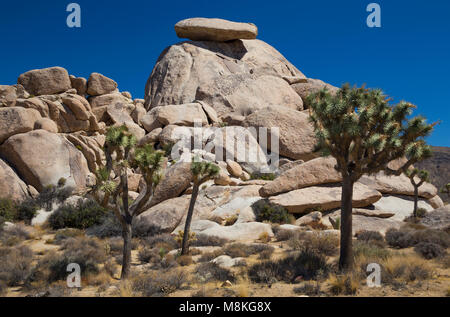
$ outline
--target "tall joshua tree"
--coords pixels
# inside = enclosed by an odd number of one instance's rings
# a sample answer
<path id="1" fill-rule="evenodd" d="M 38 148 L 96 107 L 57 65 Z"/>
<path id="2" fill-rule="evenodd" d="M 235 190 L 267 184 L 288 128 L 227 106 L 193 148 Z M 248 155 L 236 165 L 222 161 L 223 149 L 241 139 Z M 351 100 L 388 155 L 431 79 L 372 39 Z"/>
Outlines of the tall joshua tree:
<path id="1" fill-rule="evenodd" d="M 414 218 L 417 218 L 418 202 L 418 193 L 419 187 L 423 185 L 424 183 L 429 181 L 429 172 L 425 170 L 420 170 L 416 168 L 412 169 L 409 169 L 405 171 L 405 175 L 409 177 L 410 181 L 414 188 L 414 205 L 413 214 Z M 416 181 L 416 178 L 418 178 L 418 181 Z"/>
<path id="2" fill-rule="evenodd" d="M 364 174 L 373 174 L 383 170 L 390 175 L 399 175 L 414 163 L 431 155 L 431 148 L 425 144 L 424 138 L 430 134 L 434 125 L 427 124 L 425 118 L 419 116 L 409 119 L 415 106 L 407 102 L 401 102 L 394 106 L 390 104 L 390 99 L 385 96 L 381 90 L 374 90 L 363 88 L 352 88 L 347 83 L 334 95 L 325 89 L 309 96 L 311 121 L 315 128 L 318 146 L 323 155 L 332 155 L 337 160 L 336 170 L 341 173 L 343 181 L 342 186 L 341 209 L 341 243 L 339 265 L 340 270 L 350 270 L 353 264 L 352 241 L 352 204 L 354 183 Z M 407 161 L 397 170 L 393 170 L 388 167 L 388 162 L 405 157 Z"/>
<path id="3" fill-rule="evenodd" d="M 164 152 L 154 150 L 153 145 L 148 145 L 140 147 L 136 147 L 136 138 L 128 130 L 126 126 L 112 127 L 107 130 L 104 150 L 107 164 L 96 171 L 97 182 L 92 191 L 94 198 L 104 207 L 113 210 L 122 227 L 122 234 L 124 242 L 123 251 L 123 261 L 121 274 L 121 278 L 125 279 L 129 276 L 131 263 L 132 220 L 137 216 L 146 210 L 149 201 L 153 194 L 153 190 L 161 178 L 164 159 Z M 128 194 L 128 178 L 127 171 L 129 167 L 138 168 L 142 174 L 145 182 L 145 188 L 134 202 L 130 206 Z"/>
<path id="4" fill-rule="evenodd" d="M 181 255 L 187 255 L 189 252 L 189 243 L 190 227 L 194 210 L 195 205 L 198 195 L 200 186 L 205 182 L 215 177 L 219 172 L 219 167 L 211 162 L 201 161 L 201 162 L 194 159 L 191 164 L 191 169 L 193 176 L 193 188 L 190 202 L 185 224 L 185 227 L 183 235 Z"/>

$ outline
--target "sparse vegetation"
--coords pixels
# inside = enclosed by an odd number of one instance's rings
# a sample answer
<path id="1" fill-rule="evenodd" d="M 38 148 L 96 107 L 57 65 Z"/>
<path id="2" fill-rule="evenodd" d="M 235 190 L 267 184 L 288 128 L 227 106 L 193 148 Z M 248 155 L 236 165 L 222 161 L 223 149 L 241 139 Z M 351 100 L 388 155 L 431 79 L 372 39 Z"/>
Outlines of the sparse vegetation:
<path id="1" fill-rule="evenodd" d="M 267 221 L 273 223 L 286 224 L 295 221 L 286 209 L 280 206 L 272 204 L 269 200 L 265 199 L 261 199 L 263 200 L 259 200 L 252 205 L 252 208 L 254 212 L 256 217 L 256 221 L 261 222 Z"/>
<path id="2" fill-rule="evenodd" d="M 95 225 L 99 225 L 105 216 L 107 211 L 102 207 L 92 200 L 85 201 L 80 201 L 75 205 L 70 204 L 66 204 L 57 209 L 54 213 L 51 214 L 48 220 L 50 225 L 52 229 L 72 228 L 81 229 L 86 229 Z"/>

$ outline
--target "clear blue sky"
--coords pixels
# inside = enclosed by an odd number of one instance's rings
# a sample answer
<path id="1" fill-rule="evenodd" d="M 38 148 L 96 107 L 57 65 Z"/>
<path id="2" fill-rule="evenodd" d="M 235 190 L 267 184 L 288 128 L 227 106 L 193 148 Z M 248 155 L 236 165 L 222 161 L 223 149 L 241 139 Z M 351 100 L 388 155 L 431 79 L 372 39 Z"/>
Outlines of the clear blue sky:
<path id="1" fill-rule="evenodd" d="M 235 0 L 220 1 L 212 0 L 173 0 L 169 1 L 137 0 L 118 1 L 114 0 L 36 1 L 21 1 L 2 1 L 0 13 L 0 84 L 15 84 L 18 76 L 27 70 L 52 66 L 63 66 L 73 75 L 88 77 L 91 72 L 100 72 L 116 80 L 121 91 L 130 91 L 134 97 L 143 97 L 145 84 L 157 58 L 166 46 L 179 42 L 173 27 L 177 21 L 190 17 L 217 17 L 238 21 L 255 23 L 259 28 L 259 38 L 274 46 L 308 77 L 321 79 L 338 86 L 345 82 L 381 88 L 396 101 L 404 99 L 418 105 L 417 113 L 424 114 L 430 121 L 443 120 L 428 141 L 433 145 L 450 147 L 450 0 L 345 0 L 313 1 L 293 0 L 289 1 Z M 82 10 L 82 28 L 72 30 L 66 26 L 66 6 L 71 2 L 80 3 Z M 381 4 L 382 28 L 372 30 L 366 26 L 366 7 L 371 1 Z"/>

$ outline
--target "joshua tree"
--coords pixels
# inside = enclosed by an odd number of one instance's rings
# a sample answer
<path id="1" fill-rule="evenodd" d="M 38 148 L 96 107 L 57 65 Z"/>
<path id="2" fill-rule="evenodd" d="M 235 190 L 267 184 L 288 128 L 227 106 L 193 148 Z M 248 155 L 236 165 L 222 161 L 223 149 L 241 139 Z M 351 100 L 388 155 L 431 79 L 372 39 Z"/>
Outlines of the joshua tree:
<path id="1" fill-rule="evenodd" d="M 164 159 L 164 152 L 154 150 L 153 145 L 148 145 L 140 147 L 136 147 L 136 138 L 128 130 L 126 126 L 110 127 L 107 132 L 104 150 L 106 158 L 106 165 L 98 169 L 96 173 L 97 178 L 97 182 L 92 191 L 93 196 L 102 206 L 113 210 L 122 227 L 122 234 L 124 242 L 123 253 L 123 260 L 121 278 L 126 279 L 129 275 L 131 263 L 131 254 L 132 224 L 133 218 L 145 211 L 149 201 L 153 194 L 153 190 L 161 178 Z M 128 175 L 127 169 L 131 167 L 139 168 L 145 182 L 145 188 L 131 205 L 129 205 L 128 188 Z"/>
<path id="2" fill-rule="evenodd" d="M 414 218 L 417 218 L 418 202 L 418 193 L 419 187 L 423 185 L 424 183 L 429 181 L 429 172 L 425 170 L 420 170 L 416 168 L 412 169 L 409 169 L 405 171 L 405 175 L 408 176 L 414 188 L 414 207 L 413 214 Z M 417 183 L 415 179 L 416 175 L 420 179 Z"/>
<path id="3" fill-rule="evenodd" d="M 415 106 L 406 102 L 401 102 L 394 106 L 390 105 L 390 100 L 379 90 L 374 90 L 363 88 L 352 88 L 346 83 L 335 95 L 325 89 L 309 96 L 311 120 L 315 128 L 318 146 L 323 155 L 332 155 L 337 161 L 336 169 L 341 173 L 343 181 L 342 186 L 341 209 L 341 243 L 339 265 L 340 269 L 345 270 L 351 269 L 353 264 L 352 243 L 352 203 L 354 183 L 364 174 L 373 174 L 383 170 L 390 175 L 399 175 L 414 163 L 431 155 L 431 149 L 426 144 L 423 138 L 430 134 L 434 125 L 427 124 L 425 118 L 418 116 L 407 120 Z M 394 160 L 406 157 L 405 163 L 398 170 L 389 169 L 388 163 Z"/>
<path id="4" fill-rule="evenodd" d="M 194 210 L 195 204 L 199 191 L 200 186 L 205 182 L 216 176 L 219 172 L 219 167 L 212 163 L 204 161 L 200 162 L 194 159 L 191 164 L 191 169 L 193 176 L 193 188 L 190 202 L 185 224 L 185 227 L 183 235 L 181 255 L 187 255 L 189 252 L 189 234 L 191 222 Z"/>

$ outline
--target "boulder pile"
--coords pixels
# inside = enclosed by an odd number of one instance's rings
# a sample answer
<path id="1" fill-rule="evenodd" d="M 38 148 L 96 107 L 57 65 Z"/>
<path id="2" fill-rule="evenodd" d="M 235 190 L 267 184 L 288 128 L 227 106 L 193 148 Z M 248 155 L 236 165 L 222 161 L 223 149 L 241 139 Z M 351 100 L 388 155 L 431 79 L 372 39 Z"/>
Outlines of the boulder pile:
<path id="1" fill-rule="evenodd" d="M 257 221 L 252 205 L 262 200 L 271 205 L 283 207 L 298 219 L 292 224 L 283 226 L 287 230 L 320 226 L 324 229 L 333 229 L 339 211 L 341 191 L 341 176 L 335 169 L 336 161 L 330 157 L 324 158 L 315 153 L 315 138 L 308 111 L 306 96 L 323 88 L 335 93 L 337 88 L 320 80 L 308 78 L 272 46 L 256 38 L 259 32 L 255 25 L 216 19 L 195 18 L 177 22 L 175 29 L 178 36 L 191 40 L 169 46 L 162 52 L 145 86 L 145 99 L 132 99 L 129 92 L 120 92 L 115 81 L 99 73 L 92 73 L 88 79 L 71 75 L 61 67 L 33 70 L 20 75 L 15 85 L 0 87 L 0 197 L 20 201 L 65 178 L 65 184 L 82 193 L 95 181 L 93 173 L 106 161 L 102 150 L 107 127 L 125 124 L 141 144 L 153 144 L 159 148 L 171 147 L 165 177 L 156 188 L 147 211 L 138 216 L 136 225 L 143 229 L 156 228 L 163 232 L 176 232 L 183 228 L 192 188 L 191 166 L 180 158 L 196 156 L 216 163 L 221 168 L 219 177 L 203 186 L 198 197 L 192 227 L 194 232 L 236 240 L 256 240 L 262 235 L 273 237 L 272 226 Z M 364 177 L 354 186 L 354 232 L 365 229 L 384 232 L 391 227 L 396 227 L 411 214 L 414 189 L 406 176 L 387 176 L 381 173 Z M 430 211 L 444 206 L 433 185 L 427 183 L 419 189 L 420 207 Z M 129 170 L 130 197 L 137 197 L 143 186 L 139 170 Z M 267 128 L 268 139 L 251 132 Z M 278 138 L 278 145 L 272 142 L 273 136 Z"/>

